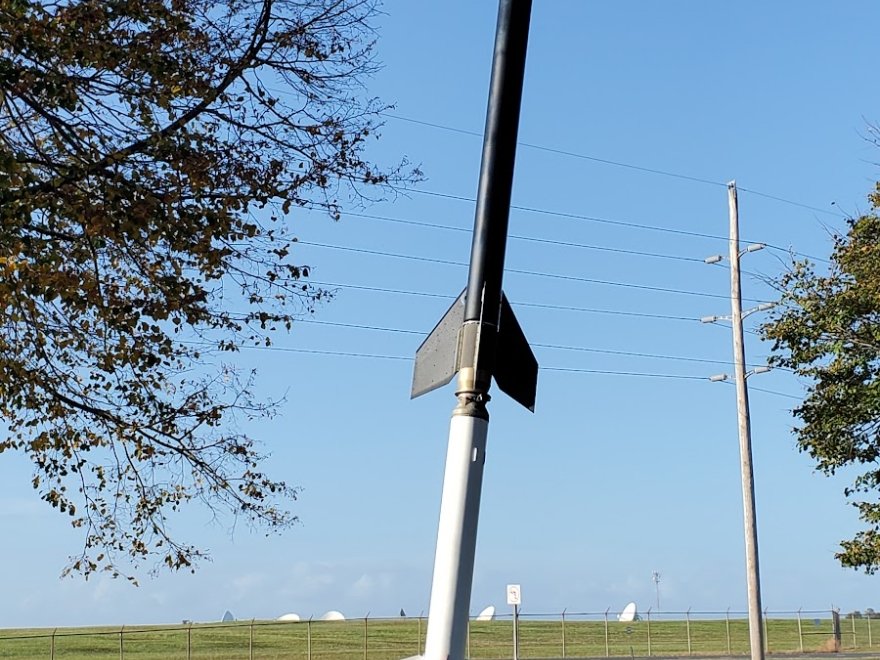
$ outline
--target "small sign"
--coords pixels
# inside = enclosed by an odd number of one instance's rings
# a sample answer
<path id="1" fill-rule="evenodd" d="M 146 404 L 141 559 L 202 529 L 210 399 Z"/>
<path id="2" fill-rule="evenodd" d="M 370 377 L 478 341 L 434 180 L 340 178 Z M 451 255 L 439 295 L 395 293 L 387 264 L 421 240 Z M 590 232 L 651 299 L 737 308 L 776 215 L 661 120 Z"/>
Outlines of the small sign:
<path id="1" fill-rule="evenodd" d="M 518 584 L 511 584 L 507 586 L 507 605 L 515 605 L 517 606 L 521 604 L 521 586 Z"/>

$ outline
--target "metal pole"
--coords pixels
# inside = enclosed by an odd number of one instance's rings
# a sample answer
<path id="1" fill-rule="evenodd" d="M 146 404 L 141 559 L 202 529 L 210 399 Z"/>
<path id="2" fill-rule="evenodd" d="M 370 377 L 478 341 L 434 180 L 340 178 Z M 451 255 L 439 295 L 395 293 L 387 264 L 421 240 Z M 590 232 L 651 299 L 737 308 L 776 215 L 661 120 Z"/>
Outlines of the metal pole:
<path id="1" fill-rule="evenodd" d="M 250 625 L 249 638 L 249 660 L 254 660 L 254 621 L 253 617 Z"/>
<path id="2" fill-rule="evenodd" d="M 119 637 L 119 654 L 120 660 L 124 660 L 124 625 L 120 628 Z"/>
<path id="3" fill-rule="evenodd" d="M 803 637 L 801 615 L 801 611 L 800 607 L 797 613 L 798 634 L 799 640 L 799 649 L 802 654 L 804 652 Z"/>
<path id="4" fill-rule="evenodd" d="M 752 660 L 764 660 L 763 628 L 761 618 L 761 602 L 755 500 L 748 395 L 746 377 L 740 271 L 739 222 L 736 184 L 732 180 L 728 185 L 730 232 L 729 249 L 731 276 L 731 293 L 733 350 L 737 404 L 744 524 L 750 647 Z"/>
<path id="5" fill-rule="evenodd" d="M 562 634 L 562 658 L 565 659 L 566 657 L 566 645 L 565 624 L 565 620 L 566 608 L 562 612 L 561 616 Z"/>
<path id="6" fill-rule="evenodd" d="M 646 620 L 647 626 L 647 654 L 649 657 L 652 655 L 651 644 L 651 608 L 649 607 Z"/>
<path id="7" fill-rule="evenodd" d="M 690 619 L 690 606 L 686 612 L 686 629 L 687 637 L 688 655 L 692 655 L 692 644 L 691 640 Z"/>
<path id="8" fill-rule="evenodd" d="M 50 656 L 51 660 L 55 660 L 55 639 L 57 628 L 53 630 L 51 637 L 50 652 Z"/>
<path id="9" fill-rule="evenodd" d="M 192 655 L 191 650 L 191 632 L 192 624 L 190 623 L 187 628 L 187 660 L 191 660 Z M 121 632 L 120 635 L 121 637 Z M 121 657 L 121 652 L 120 655 Z"/>
<path id="10" fill-rule="evenodd" d="M 659 590 L 660 576 L 661 578 L 659 571 L 653 571 L 652 576 L 652 580 L 654 581 L 656 589 L 656 594 L 657 608 L 659 612 L 661 610 L 660 603 L 660 588 Z"/>
<path id="11" fill-rule="evenodd" d="M 730 623 L 729 612 L 730 608 L 728 607 L 725 617 L 726 629 L 727 652 L 729 656 L 731 653 L 731 646 Z"/>
<path id="12" fill-rule="evenodd" d="M 868 641 L 868 645 L 870 649 L 873 645 L 872 642 L 872 638 L 871 623 L 872 617 L 870 614 L 867 618 Z"/>
<path id="13" fill-rule="evenodd" d="M 514 604 L 513 619 L 513 660 L 518 660 L 518 606 Z"/>
<path id="14" fill-rule="evenodd" d="M 364 618 L 364 627 L 363 650 L 363 660 L 367 660 L 368 652 L 368 614 Z"/>
<path id="15" fill-rule="evenodd" d="M 852 625 L 853 648 L 857 648 L 856 626 L 856 622 L 855 613 L 851 613 Z"/>
<path id="16" fill-rule="evenodd" d="M 311 631 L 312 617 L 310 617 L 307 623 L 307 660 L 312 660 L 312 648 Z"/>
<path id="17" fill-rule="evenodd" d="M 605 657 L 609 657 L 609 639 L 608 616 L 608 612 L 610 608 L 607 608 L 604 614 L 604 625 L 605 647 Z"/>

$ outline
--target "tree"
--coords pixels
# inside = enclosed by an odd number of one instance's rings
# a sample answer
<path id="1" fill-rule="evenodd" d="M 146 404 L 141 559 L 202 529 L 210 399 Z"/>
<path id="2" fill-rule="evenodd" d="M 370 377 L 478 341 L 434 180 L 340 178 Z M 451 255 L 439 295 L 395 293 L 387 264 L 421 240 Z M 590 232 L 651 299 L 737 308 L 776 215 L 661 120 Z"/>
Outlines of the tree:
<path id="1" fill-rule="evenodd" d="M 322 209 L 338 220 L 343 200 L 358 200 L 419 176 L 404 163 L 380 170 L 363 153 L 384 106 L 363 96 L 363 81 L 374 69 L 372 19 L 374 0 L 0 0 L 0 418 L 7 428 L 0 451 L 22 451 L 34 462 L 33 486 L 44 500 L 68 516 L 85 537 L 82 552 L 72 558 L 67 572 L 119 571 L 149 558 L 172 569 L 192 568 L 205 551 L 177 538 L 167 516 L 195 499 L 273 532 L 296 520 L 288 508 L 297 490 L 261 472 L 258 445 L 235 424 L 237 418 L 272 414 L 273 403 L 253 399 L 250 375 L 213 363 L 222 352 L 271 342 L 270 334 L 310 312 L 327 293 L 307 283 L 309 267 L 293 262 L 288 212 L 297 208 Z"/>
<path id="2" fill-rule="evenodd" d="M 808 385 L 804 400 L 793 412 L 801 423 L 795 430 L 799 448 L 814 459 L 819 470 L 830 476 L 847 467 L 860 471 L 843 493 L 857 509 L 865 527 L 852 538 L 841 542 L 841 551 L 835 555 L 843 565 L 874 573 L 880 566 L 880 465 L 880 293 L 880 186 L 868 199 L 872 205 L 870 213 L 848 220 L 848 233 L 836 237 L 829 267 L 821 273 L 810 262 L 797 262 L 779 282 L 783 297 L 772 318 L 762 329 L 765 337 L 775 341 L 773 362 L 807 379 Z"/>

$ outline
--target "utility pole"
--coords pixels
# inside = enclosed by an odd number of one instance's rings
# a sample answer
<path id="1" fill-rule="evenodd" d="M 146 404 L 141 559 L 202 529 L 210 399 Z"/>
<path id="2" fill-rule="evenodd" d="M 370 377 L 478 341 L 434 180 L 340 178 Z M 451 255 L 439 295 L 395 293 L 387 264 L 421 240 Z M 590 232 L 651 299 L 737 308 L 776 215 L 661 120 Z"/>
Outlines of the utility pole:
<path id="1" fill-rule="evenodd" d="M 746 367 L 744 346 L 740 267 L 739 226 L 736 181 L 731 181 L 728 185 L 729 215 L 730 223 L 729 255 L 731 278 L 731 292 L 733 352 L 735 375 L 743 505 L 750 646 L 752 660 L 764 660 L 764 647 L 760 587 L 756 515 L 752 454 Z"/>
<path id="2" fill-rule="evenodd" d="M 658 613 L 660 610 L 660 580 L 661 576 L 659 571 L 652 571 L 652 579 L 655 584 L 656 590 L 656 602 Z"/>
<path id="3" fill-rule="evenodd" d="M 415 397 L 448 383 L 458 374 L 456 393 L 458 404 L 452 413 L 441 502 L 424 658 L 428 660 L 465 660 L 476 538 L 489 416 L 486 406 L 493 377 L 499 388 L 528 409 L 534 410 L 538 365 L 502 290 L 502 281 L 521 100 L 532 0 L 500 0 L 467 287 L 417 350 L 411 395 Z"/>

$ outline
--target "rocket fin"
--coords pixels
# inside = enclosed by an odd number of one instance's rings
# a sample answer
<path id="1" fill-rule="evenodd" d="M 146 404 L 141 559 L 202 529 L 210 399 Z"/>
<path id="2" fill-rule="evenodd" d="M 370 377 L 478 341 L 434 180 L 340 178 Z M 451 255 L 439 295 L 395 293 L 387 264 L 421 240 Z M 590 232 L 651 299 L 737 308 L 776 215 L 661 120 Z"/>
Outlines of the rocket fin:
<path id="1" fill-rule="evenodd" d="M 506 297 L 503 293 L 500 317 L 497 350 L 495 361 L 494 376 L 496 383 L 501 390 L 516 401 L 533 412 L 535 408 L 538 368 L 537 361 Z"/>
<path id="2" fill-rule="evenodd" d="M 458 370 L 459 333 L 464 317 L 464 300 L 465 292 L 463 291 L 418 349 L 416 353 L 411 394 L 412 399 L 449 383 Z"/>

